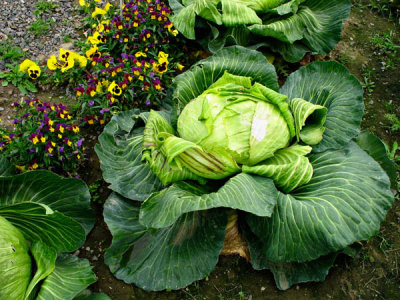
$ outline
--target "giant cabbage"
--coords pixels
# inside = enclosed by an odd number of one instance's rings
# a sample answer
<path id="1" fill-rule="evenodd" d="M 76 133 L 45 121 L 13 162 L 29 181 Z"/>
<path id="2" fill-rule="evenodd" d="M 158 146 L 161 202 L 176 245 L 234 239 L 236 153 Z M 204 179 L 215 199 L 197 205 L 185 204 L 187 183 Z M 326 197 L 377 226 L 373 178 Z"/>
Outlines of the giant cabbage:
<path id="1" fill-rule="evenodd" d="M 355 242 L 365 240 L 375 234 L 394 200 L 386 170 L 391 173 L 382 142 L 372 135 L 361 133 L 359 129 L 364 110 L 361 84 L 343 66 L 335 62 L 315 62 L 292 73 L 279 91 L 274 68 L 261 53 L 238 46 L 222 49 L 213 56 L 201 61 L 175 79 L 171 92 L 172 111 L 142 112 L 136 109 L 115 115 L 99 137 L 100 145 L 96 146 L 104 177 L 114 191 L 104 205 L 104 218 L 113 236 L 112 244 L 105 254 L 105 261 L 117 278 L 149 290 L 178 289 L 204 277 L 212 271 L 224 246 L 225 231 L 230 220 L 237 218 L 240 234 L 246 239 L 252 264 L 255 269 L 269 269 L 273 272 L 279 288 L 286 289 L 299 282 L 323 280 L 337 255 Z"/>
<path id="2" fill-rule="evenodd" d="M 213 53 L 230 44 L 245 46 L 254 49 L 264 46 L 268 47 L 271 51 L 279 53 L 288 61 L 293 62 L 300 60 L 306 52 L 325 54 L 329 53 L 340 39 L 343 20 L 349 16 L 351 4 L 349 0 L 334 0 L 330 1 L 318 0 L 213 0 L 170 0 L 169 2 L 174 12 L 171 20 L 179 31 L 187 38 L 198 40 L 209 51 Z"/>

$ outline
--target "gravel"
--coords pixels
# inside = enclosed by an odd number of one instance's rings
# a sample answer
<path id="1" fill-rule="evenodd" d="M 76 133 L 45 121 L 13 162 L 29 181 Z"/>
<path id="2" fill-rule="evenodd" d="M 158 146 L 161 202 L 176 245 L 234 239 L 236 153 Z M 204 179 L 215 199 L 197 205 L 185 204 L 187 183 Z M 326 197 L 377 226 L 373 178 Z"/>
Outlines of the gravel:
<path id="1" fill-rule="evenodd" d="M 0 42 L 9 39 L 11 44 L 21 47 L 29 59 L 45 62 L 50 55 L 57 52 L 62 45 L 67 48 L 72 48 L 72 43 L 66 41 L 64 38 L 67 34 L 72 41 L 81 35 L 77 29 L 81 26 L 81 18 L 77 11 L 78 6 L 77 1 L 67 0 L 53 0 L 52 2 L 59 5 L 49 12 L 45 12 L 39 17 L 34 16 L 35 4 L 40 0 L 0 0 Z M 55 21 L 50 25 L 50 29 L 47 33 L 43 32 L 40 36 L 36 36 L 29 29 L 33 22 L 37 21 L 38 17 L 46 21 L 50 20 Z M 0 71 L 5 69 L 5 62 L 0 60 Z"/>

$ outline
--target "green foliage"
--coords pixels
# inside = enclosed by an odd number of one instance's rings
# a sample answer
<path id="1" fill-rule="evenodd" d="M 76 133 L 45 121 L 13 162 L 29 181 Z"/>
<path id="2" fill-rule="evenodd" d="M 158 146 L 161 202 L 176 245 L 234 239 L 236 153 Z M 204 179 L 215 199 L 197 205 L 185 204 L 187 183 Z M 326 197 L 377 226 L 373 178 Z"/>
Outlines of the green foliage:
<path id="1" fill-rule="evenodd" d="M 38 18 L 36 21 L 31 24 L 28 28 L 28 30 L 32 31 L 32 32 L 35 36 L 39 36 L 47 34 L 48 31 L 50 30 L 51 26 L 54 22 L 52 19 L 47 20 L 41 19 L 43 18 Z"/>
<path id="2" fill-rule="evenodd" d="M 26 73 L 20 71 L 19 66 L 19 65 L 6 64 L 6 65 L 10 70 L 7 72 L 0 73 L 0 77 L 2 86 L 8 86 L 10 83 L 17 87 L 20 91 L 20 92 L 24 94 L 28 94 L 28 92 L 37 92 L 37 88 L 36 87 L 35 82 L 30 80 Z"/>
<path id="3" fill-rule="evenodd" d="M 34 6 L 35 8 L 34 12 L 33 12 L 36 17 L 40 17 L 43 13 L 49 13 L 54 9 L 60 6 L 58 5 L 60 4 L 50 1 L 42 0 L 37 2 L 36 2 Z"/>
<path id="4" fill-rule="evenodd" d="M 25 56 L 25 55 L 24 51 L 20 47 L 13 45 L 12 41 L 8 39 L 0 43 L 0 60 L 9 60 L 12 62 L 17 62 L 22 58 Z"/>
<path id="5" fill-rule="evenodd" d="M 87 187 L 83 181 L 75 179 L 64 179 L 53 173 L 46 171 L 32 171 L 20 175 L 0 177 L 0 267 L 2 271 L 0 277 L 0 298 L 5 299 L 47 299 L 57 297 L 57 299 L 71 299 L 89 285 L 97 280 L 88 261 L 75 256 L 61 253 L 74 251 L 81 246 L 94 223 L 94 215 L 90 208 L 89 193 Z"/>
<path id="6" fill-rule="evenodd" d="M 71 41 L 71 36 L 70 38 L 69 34 L 65 34 L 62 39 L 63 42 L 66 43 L 67 43 Z"/>
<path id="7" fill-rule="evenodd" d="M 21 103 L 14 102 L 13 106 L 17 112 L 17 118 L 14 119 L 14 129 L 0 137 L 0 152 L 12 162 L 20 171 L 39 169 L 48 169 L 63 175 L 76 176 L 80 164 L 84 158 L 84 146 L 82 145 L 83 139 L 79 132 L 79 127 L 62 104 L 56 104 L 42 103 L 38 98 L 31 100 L 27 99 Z"/>
<path id="8" fill-rule="evenodd" d="M 361 82 L 362 85 L 367 94 L 370 96 L 373 92 L 375 88 L 375 83 L 373 79 L 373 77 L 375 74 L 375 69 L 373 68 L 367 68 L 363 67 L 362 70 L 363 73 L 362 74 L 363 79 Z"/>
<path id="9" fill-rule="evenodd" d="M 89 190 L 91 194 L 91 201 L 95 203 L 99 203 L 99 204 L 103 203 L 101 199 L 100 198 L 100 190 L 102 186 L 104 186 L 105 183 L 101 178 L 94 183 L 90 185 L 89 186 Z"/>
<path id="10" fill-rule="evenodd" d="M 391 125 L 390 129 L 393 131 L 397 131 L 400 130 L 400 121 L 396 115 L 397 114 L 385 114 L 384 116 L 387 121 L 389 121 L 390 125 Z"/>
<path id="11" fill-rule="evenodd" d="M 398 60 L 398 55 L 400 48 L 400 39 L 396 37 L 394 32 L 395 31 L 391 30 L 388 32 L 380 34 L 378 33 L 373 36 L 371 40 L 375 49 L 379 51 L 378 55 L 384 57 L 384 64 L 382 68 L 383 70 L 387 68 L 389 69 L 393 69 L 395 65 Z"/>

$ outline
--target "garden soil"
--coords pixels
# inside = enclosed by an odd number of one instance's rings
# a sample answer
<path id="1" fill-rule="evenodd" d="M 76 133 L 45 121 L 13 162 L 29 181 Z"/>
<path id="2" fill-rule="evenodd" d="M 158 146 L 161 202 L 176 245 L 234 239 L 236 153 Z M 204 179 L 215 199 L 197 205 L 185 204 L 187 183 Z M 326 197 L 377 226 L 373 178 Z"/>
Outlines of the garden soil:
<path id="1" fill-rule="evenodd" d="M 89 159 L 80 173 L 88 185 L 99 184 L 99 189 L 95 192 L 99 197 L 92 205 L 97 217 L 97 221 L 84 246 L 75 255 L 89 259 L 98 278 L 97 282 L 89 287 L 94 291 L 106 293 L 114 300 L 144 299 L 148 300 L 177 299 L 277 299 L 285 300 L 342 299 L 400 299 L 400 200 L 396 201 L 376 237 L 359 244 L 361 251 L 353 258 L 343 255 L 339 256 L 324 282 L 318 283 L 309 283 L 296 285 L 286 291 L 281 291 L 276 288 L 272 273 L 267 270 L 255 271 L 247 261 L 238 255 L 221 256 L 215 269 L 206 279 L 196 282 L 184 289 L 176 291 L 148 292 L 115 278 L 104 263 L 104 251 L 110 246 L 112 237 L 102 217 L 102 204 L 111 192 L 103 181 L 98 159 L 92 147 L 90 147 Z M 394 68 L 385 68 L 386 54 L 380 53 L 372 39 L 377 34 L 392 31 L 394 38 L 400 39 L 400 28 L 387 17 L 358 4 L 353 9 L 350 17 L 345 23 L 341 41 L 326 60 L 336 60 L 344 64 L 362 82 L 367 82 L 371 90 L 365 93 L 365 116 L 362 123 L 362 128 L 374 133 L 391 146 L 395 140 L 400 143 L 399 133 L 390 131 L 390 125 L 384 117 L 384 113 L 394 113 L 400 116 L 400 69 L 399 58 L 395 59 Z M 9 127 L 13 118 L 10 104 L 23 98 L 16 89 L 9 87 L 0 87 L 0 117 Z M 69 99 L 50 91 L 35 95 L 43 101 L 73 103 L 73 99 Z M 99 131 L 88 129 L 86 142 L 93 147 L 96 143 Z"/>

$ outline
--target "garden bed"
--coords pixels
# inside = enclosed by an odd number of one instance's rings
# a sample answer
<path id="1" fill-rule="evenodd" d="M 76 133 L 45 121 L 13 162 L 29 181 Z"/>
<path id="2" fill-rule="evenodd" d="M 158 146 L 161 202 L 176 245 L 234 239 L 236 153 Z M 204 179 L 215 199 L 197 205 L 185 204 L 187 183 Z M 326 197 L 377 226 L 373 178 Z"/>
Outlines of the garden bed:
<path id="1" fill-rule="evenodd" d="M 89 260 L 99 280 L 88 288 L 94 291 L 106 293 L 113 299 L 289 299 L 398 299 L 400 280 L 399 270 L 400 250 L 400 204 L 397 198 L 378 234 L 367 242 L 358 243 L 361 249 L 354 259 L 340 254 L 326 279 L 320 283 L 309 283 L 297 285 L 286 291 L 280 291 L 276 289 L 272 273 L 266 270 L 262 271 L 255 271 L 248 262 L 239 256 L 221 256 L 215 269 L 206 279 L 192 284 L 186 288 L 176 291 L 148 292 L 115 278 L 104 261 L 104 251 L 111 245 L 112 237 L 103 218 L 103 204 L 111 193 L 103 179 L 99 160 L 94 150 L 94 146 L 103 129 L 87 126 L 82 130 L 88 150 L 87 160 L 78 171 L 82 178 L 90 188 L 92 195 L 91 205 L 96 215 L 96 222 L 84 245 L 74 253 Z M 387 12 L 371 8 L 368 1 L 355 1 L 349 20 L 345 21 L 342 39 L 331 54 L 321 59 L 340 61 L 364 84 L 365 113 L 361 128 L 373 132 L 387 144 L 400 143 L 399 132 L 385 115 L 389 114 L 400 115 L 400 86 L 398 80 L 400 76 L 400 60 L 392 55 L 391 44 L 399 46 L 400 36 L 400 29 L 398 24 L 388 17 Z M 13 111 L 10 104 L 25 98 L 17 89 L 10 87 L 0 87 L 0 116 L 5 122 L 5 126 L 10 129 Z M 67 102 L 67 106 L 75 103 L 72 95 L 66 99 L 56 91 L 45 91 L 34 95 L 47 102 Z M 206 52 L 195 53 L 192 49 L 183 54 L 194 61 L 207 56 Z M 281 67 L 288 73 L 292 72 L 298 65 L 287 64 Z"/>

